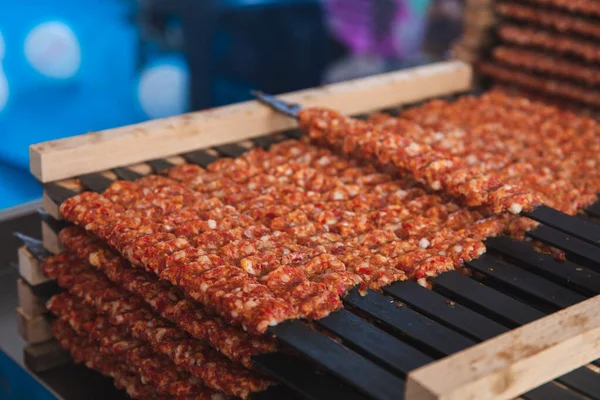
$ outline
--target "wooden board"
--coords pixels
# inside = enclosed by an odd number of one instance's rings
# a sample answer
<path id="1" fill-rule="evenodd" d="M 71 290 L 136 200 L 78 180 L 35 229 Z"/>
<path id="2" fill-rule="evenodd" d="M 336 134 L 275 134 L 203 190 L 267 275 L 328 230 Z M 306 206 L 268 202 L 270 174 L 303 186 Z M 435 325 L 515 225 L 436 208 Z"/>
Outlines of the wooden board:
<path id="1" fill-rule="evenodd" d="M 31 344 L 24 349 L 24 361 L 28 368 L 34 372 L 42 372 L 67 363 L 71 361 L 71 357 L 68 351 L 62 348 L 56 340 L 50 339 L 51 340 L 36 344 Z"/>
<path id="2" fill-rule="evenodd" d="M 17 283 L 19 306 L 24 312 L 26 314 L 33 317 L 43 315 L 46 311 L 45 307 L 44 302 L 35 295 L 31 286 L 22 279 L 18 279 Z"/>
<path id="3" fill-rule="evenodd" d="M 49 322 L 44 315 L 32 316 L 28 315 L 21 307 L 17 307 L 16 311 L 18 320 L 18 328 L 20 336 L 27 342 L 31 344 L 35 344 L 43 342 L 53 338 L 52 330 Z"/>
<path id="4" fill-rule="evenodd" d="M 582 302 L 453 355 L 418 369 L 410 373 L 407 380 L 406 399 L 411 400 L 511 399 L 592 361 L 600 357 L 600 295 Z"/>
<path id="5" fill-rule="evenodd" d="M 24 245 L 23 247 L 19 248 L 18 252 L 19 272 L 22 278 L 26 280 L 29 284 L 33 286 L 49 281 L 50 279 L 46 277 L 43 273 L 39 262 L 29 251 Z"/>
<path id="6" fill-rule="evenodd" d="M 64 247 L 60 241 L 56 232 L 44 221 L 42 221 L 42 239 L 44 246 L 46 250 L 53 254 L 57 254 L 64 251 Z"/>
<path id="7" fill-rule="evenodd" d="M 179 154 L 187 151 L 241 140 L 295 127 L 296 121 L 277 113 L 255 101 L 242 103 L 124 127 L 47 142 L 30 146 L 30 169 L 33 175 L 42 182 L 54 181 L 78 175 L 136 163 L 147 160 Z M 333 108 L 347 114 L 358 114 L 468 90 L 471 86 L 472 70 L 469 65 L 460 61 L 450 61 L 419 67 L 282 95 L 282 99 L 308 106 L 324 106 Z"/>

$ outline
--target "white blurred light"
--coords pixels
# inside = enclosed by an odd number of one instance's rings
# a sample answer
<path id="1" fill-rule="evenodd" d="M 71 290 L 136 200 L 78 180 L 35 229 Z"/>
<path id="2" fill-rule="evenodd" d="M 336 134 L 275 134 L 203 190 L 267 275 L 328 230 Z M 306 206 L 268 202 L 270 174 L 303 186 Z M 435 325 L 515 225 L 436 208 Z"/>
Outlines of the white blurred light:
<path id="1" fill-rule="evenodd" d="M 65 79 L 73 77 L 80 68 L 81 60 L 81 50 L 77 38 L 69 26 L 59 21 L 53 21 L 40 24 L 30 31 L 25 40 L 25 56 L 32 67 L 42 74 L 52 78 L 61 79 Z"/>
<path id="2" fill-rule="evenodd" d="M 137 92 L 139 101 L 142 109 L 147 116 L 151 118 L 161 118 L 182 113 L 187 110 L 188 100 L 188 83 L 189 79 L 187 71 L 183 67 L 171 64 L 160 64 L 145 69 L 141 74 Z"/>

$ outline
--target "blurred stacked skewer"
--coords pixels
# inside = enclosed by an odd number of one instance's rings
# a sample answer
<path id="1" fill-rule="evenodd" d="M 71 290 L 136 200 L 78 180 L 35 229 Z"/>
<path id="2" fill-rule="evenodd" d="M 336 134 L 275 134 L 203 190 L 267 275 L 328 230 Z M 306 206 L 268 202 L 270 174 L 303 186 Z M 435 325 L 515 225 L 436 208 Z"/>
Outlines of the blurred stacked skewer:
<path id="1" fill-rule="evenodd" d="M 500 86 L 542 96 L 569 106 L 577 105 L 579 110 L 585 109 L 596 110 L 600 108 L 600 56 L 600 3 L 590 0 L 530 0 L 519 2 L 504 0 L 471 0 L 467 2 L 462 39 L 453 46 L 454 57 L 476 64 L 481 75 L 487 77 Z"/>

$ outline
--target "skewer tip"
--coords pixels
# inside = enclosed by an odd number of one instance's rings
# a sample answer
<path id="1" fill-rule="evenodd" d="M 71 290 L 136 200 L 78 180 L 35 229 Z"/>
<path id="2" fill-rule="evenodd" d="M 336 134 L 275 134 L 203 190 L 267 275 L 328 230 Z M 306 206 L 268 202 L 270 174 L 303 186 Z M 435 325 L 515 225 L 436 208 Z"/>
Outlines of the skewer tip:
<path id="1" fill-rule="evenodd" d="M 264 93 L 258 90 L 254 90 L 250 93 L 260 102 L 283 114 L 294 118 L 298 118 L 298 113 L 302 108 L 300 105 L 286 102 L 272 95 Z"/>

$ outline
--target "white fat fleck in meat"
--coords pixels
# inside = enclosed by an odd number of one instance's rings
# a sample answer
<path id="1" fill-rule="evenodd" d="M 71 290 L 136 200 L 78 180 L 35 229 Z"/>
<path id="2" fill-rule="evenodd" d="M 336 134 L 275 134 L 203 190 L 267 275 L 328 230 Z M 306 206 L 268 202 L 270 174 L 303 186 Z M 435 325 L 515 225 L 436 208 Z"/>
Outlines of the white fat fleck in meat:
<path id="1" fill-rule="evenodd" d="M 252 262 L 250 260 L 246 259 L 242 259 L 240 262 L 240 265 L 243 270 L 249 274 L 254 275 L 258 274 L 257 273 L 257 272 L 254 268 L 254 266 Z"/>
<path id="2" fill-rule="evenodd" d="M 333 200 L 343 200 L 344 198 L 344 194 L 338 191 L 335 191 L 332 196 Z"/>
<path id="3" fill-rule="evenodd" d="M 291 279 L 289 275 L 285 274 L 284 273 L 281 277 L 281 281 L 286 283 L 290 281 L 290 279 Z"/>
<path id="4" fill-rule="evenodd" d="M 208 288 L 208 285 L 207 284 L 203 282 L 200 286 L 200 290 L 203 292 L 206 292 Z"/>
<path id="5" fill-rule="evenodd" d="M 418 280 L 417 278 L 417 283 L 422 286 L 425 287 L 427 287 L 427 280 L 424 278 L 419 278 Z"/>
<path id="6" fill-rule="evenodd" d="M 410 156 L 415 156 L 419 154 L 421 147 L 417 143 L 413 142 L 411 142 L 411 144 L 405 148 L 406 153 Z"/>
<path id="7" fill-rule="evenodd" d="M 438 141 L 442 140 L 445 136 L 443 132 L 435 131 L 432 136 L 434 140 Z"/>
<path id="8" fill-rule="evenodd" d="M 211 229 L 215 229 L 217 226 L 217 224 L 215 220 L 211 219 L 210 218 L 207 222 L 209 228 Z"/>
<path id="9" fill-rule="evenodd" d="M 477 157 L 475 155 L 471 154 L 466 157 L 466 162 L 471 165 L 475 164 L 479 161 Z"/>
<path id="10" fill-rule="evenodd" d="M 395 194 L 402 199 L 403 198 L 405 198 L 408 194 L 408 192 L 406 190 L 400 189 L 396 191 Z"/>
<path id="11" fill-rule="evenodd" d="M 456 253 L 460 253 L 463 249 L 463 247 L 459 245 L 455 246 L 454 245 L 454 250 Z"/>
<path id="12" fill-rule="evenodd" d="M 426 238 L 422 238 L 419 242 L 419 246 L 423 248 L 424 249 L 428 248 L 430 245 L 430 241 Z"/>
<path id="13" fill-rule="evenodd" d="M 523 208 L 520 204 L 516 203 L 512 203 L 508 210 L 515 215 L 520 213 L 523 209 Z"/>
<path id="14" fill-rule="evenodd" d="M 254 300 L 249 300 L 244 304 L 246 310 L 247 309 L 251 309 L 257 306 L 259 304 Z"/>
<path id="15" fill-rule="evenodd" d="M 436 190 L 441 190 L 441 182 L 440 181 L 436 181 L 432 182 L 431 185 L 430 185 L 432 189 L 438 191 Z"/>

